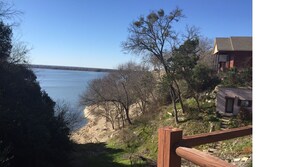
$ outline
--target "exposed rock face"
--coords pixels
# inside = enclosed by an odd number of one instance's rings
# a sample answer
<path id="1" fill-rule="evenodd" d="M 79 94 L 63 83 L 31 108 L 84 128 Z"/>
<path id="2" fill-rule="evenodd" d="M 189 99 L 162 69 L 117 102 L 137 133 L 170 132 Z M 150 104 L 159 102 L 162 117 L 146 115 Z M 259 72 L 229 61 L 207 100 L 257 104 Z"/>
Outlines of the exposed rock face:
<path id="1" fill-rule="evenodd" d="M 71 140 L 78 144 L 93 143 L 105 142 L 117 133 L 118 131 L 112 129 L 111 123 L 107 122 L 106 123 L 106 118 L 97 116 L 91 113 L 92 108 L 91 107 L 93 106 L 89 106 L 84 109 L 84 115 L 86 119 L 87 117 L 88 122 L 85 126 L 79 129 L 71 134 Z M 137 105 L 131 105 L 130 108 L 130 118 L 132 119 L 138 115 L 137 112 L 140 110 L 135 106 Z"/>
<path id="2" fill-rule="evenodd" d="M 107 124 L 105 118 L 99 118 L 90 114 L 88 107 L 86 107 L 84 111 L 84 116 L 87 118 L 88 122 L 85 126 L 75 132 L 72 133 L 71 138 L 73 141 L 80 144 L 91 143 L 106 142 L 109 138 L 114 132 L 109 124 Z"/>

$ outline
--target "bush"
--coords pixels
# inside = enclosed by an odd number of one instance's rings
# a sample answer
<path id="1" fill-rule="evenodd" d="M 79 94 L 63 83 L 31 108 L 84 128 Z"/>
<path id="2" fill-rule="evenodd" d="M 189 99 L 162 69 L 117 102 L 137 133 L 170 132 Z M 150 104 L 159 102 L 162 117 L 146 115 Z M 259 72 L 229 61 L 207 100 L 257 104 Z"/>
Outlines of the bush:
<path id="1" fill-rule="evenodd" d="M 239 113 L 238 114 L 238 118 L 244 121 L 246 121 L 251 122 L 252 120 L 252 110 L 247 109 L 245 108 L 241 108 Z"/>
<path id="2" fill-rule="evenodd" d="M 223 78 L 222 85 L 229 87 L 244 87 L 248 86 L 251 87 L 252 85 L 252 68 L 248 68 L 239 70 L 237 68 L 234 68 L 230 69 L 225 72 L 221 73 L 221 78 Z"/>
<path id="3" fill-rule="evenodd" d="M 69 139 L 69 129 L 61 116 L 55 116 L 54 108 L 55 104 L 45 92 L 42 92 L 40 87 L 33 72 L 21 65 L 11 64 L 7 62 L 0 62 L 0 135 L 1 146 L 10 146 L 9 152 L 5 157 L 10 158 L 8 163 L 12 166 L 65 166 L 67 161 L 67 155 L 71 148 L 71 143 Z M 1 148 L 0 152 L 4 152 L 7 147 Z"/>

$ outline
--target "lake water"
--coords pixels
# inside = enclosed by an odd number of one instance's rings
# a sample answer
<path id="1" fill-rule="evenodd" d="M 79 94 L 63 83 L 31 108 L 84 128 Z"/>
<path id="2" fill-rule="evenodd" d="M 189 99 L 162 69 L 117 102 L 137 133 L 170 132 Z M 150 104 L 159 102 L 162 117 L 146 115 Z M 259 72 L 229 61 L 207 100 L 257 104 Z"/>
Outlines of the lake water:
<path id="1" fill-rule="evenodd" d="M 83 116 L 83 112 L 84 107 L 79 105 L 79 96 L 83 94 L 86 89 L 89 82 L 94 79 L 102 77 L 107 74 L 104 72 L 98 72 L 84 71 L 64 70 L 42 69 L 32 68 L 37 77 L 37 82 L 38 80 L 43 91 L 44 89 L 52 99 L 57 102 L 61 101 L 67 104 L 69 104 L 72 112 L 80 112 Z"/>
<path id="2" fill-rule="evenodd" d="M 43 69 L 39 69 L 35 68 L 33 70 L 36 75 L 42 89 L 46 91 L 51 98 L 55 101 L 59 101 L 62 100 L 70 104 L 74 107 L 78 107 L 79 97 L 86 90 L 88 82 L 94 79 L 102 77 L 107 73 L 101 72 L 80 71 L 64 70 Z"/>

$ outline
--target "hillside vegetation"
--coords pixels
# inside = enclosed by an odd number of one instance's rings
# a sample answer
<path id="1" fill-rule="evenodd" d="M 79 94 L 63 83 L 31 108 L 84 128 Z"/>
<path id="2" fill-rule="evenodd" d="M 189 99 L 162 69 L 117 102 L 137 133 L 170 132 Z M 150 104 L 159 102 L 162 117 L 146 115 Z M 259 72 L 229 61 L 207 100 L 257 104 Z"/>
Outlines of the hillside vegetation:
<path id="1" fill-rule="evenodd" d="M 127 40 L 122 43 L 123 50 L 142 56 L 145 62 L 139 64 L 130 62 L 119 65 L 117 71 L 109 74 L 102 78 L 93 80 L 88 86 L 81 98 L 81 104 L 92 107 L 91 113 L 107 120 L 115 131 L 107 141 L 106 149 L 121 150 L 116 153 L 107 152 L 113 163 L 134 166 L 155 166 L 157 158 L 158 127 L 170 126 L 182 129 L 185 135 L 191 135 L 210 132 L 221 128 L 221 119 L 215 110 L 215 87 L 221 84 L 229 87 L 252 86 L 252 69 L 242 70 L 232 69 L 220 75 L 211 66 L 212 59 L 210 43 L 207 39 L 202 37 L 194 26 L 186 28 L 186 32 L 181 35 L 175 32 L 173 25 L 183 18 L 182 10 L 177 8 L 166 14 L 163 9 L 150 12 L 146 17 L 141 16 L 130 24 L 128 30 L 129 34 Z M 251 136 L 199 146 L 196 148 L 211 153 L 230 162 L 239 161 L 234 157 L 239 157 L 242 162 L 241 155 L 245 159 L 251 160 L 252 147 Z M 239 114 L 238 118 L 229 118 L 228 128 L 244 126 L 251 123 L 251 119 L 245 118 L 245 114 Z M 85 159 L 96 159 L 92 156 Z"/>
<path id="2" fill-rule="evenodd" d="M 170 126 L 182 129 L 185 136 L 189 135 L 193 135 L 201 133 L 207 133 L 211 130 L 220 130 L 221 119 L 216 114 L 214 100 L 209 97 L 202 101 L 201 102 L 201 111 L 197 113 L 196 101 L 192 98 L 185 100 L 185 105 L 188 111 L 184 114 L 180 113 L 180 123 L 176 124 L 173 114 L 173 107 L 170 105 L 163 105 L 155 110 L 137 117 L 133 117 L 133 124 L 115 131 L 113 137 L 107 140 L 106 144 L 100 143 L 89 144 L 89 150 L 97 150 L 91 154 L 83 154 L 83 163 L 89 166 L 95 166 L 103 162 L 110 165 L 127 166 L 152 166 L 156 165 L 158 148 L 158 128 L 166 126 Z M 250 136 L 243 137 L 225 141 L 198 146 L 195 148 L 204 151 L 219 157 L 229 162 L 233 162 L 241 158 L 248 158 L 249 161 L 245 162 L 235 162 L 247 166 L 251 163 L 252 145 L 252 137 Z M 233 118 L 230 123 L 229 128 L 251 124 L 251 121 L 243 121 L 237 118 Z M 191 164 L 184 160 L 182 164 L 190 166 Z M 215 149 L 217 150 L 213 153 L 208 151 Z M 102 147 L 98 145 L 105 145 L 102 153 Z M 178 110 L 180 110 L 181 106 L 177 106 Z M 84 152 L 79 151 L 78 155 Z M 221 148 L 216 148 L 218 144 Z M 82 150 L 82 145 L 81 147 L 77 149 Z M 110 158 L 106 158 L 107 155 Z"/>
<path id="3" fill-rule="evenodd" d="M 145 61 L 139 64 L 132 62 L 122 64 L 101 78 L 95 79 L 89 83 L 85 92 L 81 95 L 80 103 L 86 107 L 93 118 L 87 125 L 76 132 L 70 132 L 76 120 L 69 116 L 69 109 L 57 105 L 40 86 L 33 71 L 27 65 L 26 55 L 29 50 L 24 46 L 18 46 L 13 43 L 12 25 L 6 24 L 5 20 L 13 17 L 16 12 L 0 0 L 0 133 L 0 166 L 8 167 L 21 166 L 44 166 L 48 167 L 55 166 L 92 167 L 105 166 L 156 166 L 158 147 L 158 128 L 169 126 L 182 129 L 185 136 L 199 134 L 221 129 L 222 120 L 215 110 L 215 87 L 220 84 L 231 86 L 252 86 L 252 68 L 241 71 L 233 69 L 219 76 L 210 65 L 211 59 L 211 46 L 210 41 L 200 35 L 195 27 L 186 27 L 185 33 L 181 34 L 175 31 L 173 25 L 185 17 L 181 9 L 177 8 L 168 13 L 161 9 L 157 11 L 151 11 L 146 17 L 141 16 L 129 25 L 127 41 L 122 42 L 123 51 L 141 55 Z M 208 152 L 228 161 L 243 165 L 251 165 L 252 143 L 252 136 L 241 137 L 241 138 L 198 146 L 195 148 Z M 243 113 L 229 120 L 227 128 L 244 126 L 252 123 L 251 116 Z M 188 162 L 184 161 L 182 165 L 191 166 Z M 106 128 L 104 124 L 108 124 L 111 128 Z M 73 70 L 78 68 L 66 67 Z M 101 136 L 105 141 L 100 142 Z"/>

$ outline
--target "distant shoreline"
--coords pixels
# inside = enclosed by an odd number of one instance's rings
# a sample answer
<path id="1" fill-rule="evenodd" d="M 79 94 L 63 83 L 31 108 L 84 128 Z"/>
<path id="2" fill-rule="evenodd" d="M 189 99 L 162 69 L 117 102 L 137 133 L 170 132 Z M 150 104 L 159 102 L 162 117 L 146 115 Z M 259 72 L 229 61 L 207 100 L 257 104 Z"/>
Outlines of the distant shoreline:
<path id="1" fill-rule="evenodd" d="M 43 65 L 29 64 L 28 66 L 32 68 L 46 69 L 61 70 L 68 70 L 85 71 L 102 72 L 112 72 L 117 71 L 116 69 L 112 69 L 96 68 L 80 67 L 67 66 L 63 66 L 49 65 Z"/>

